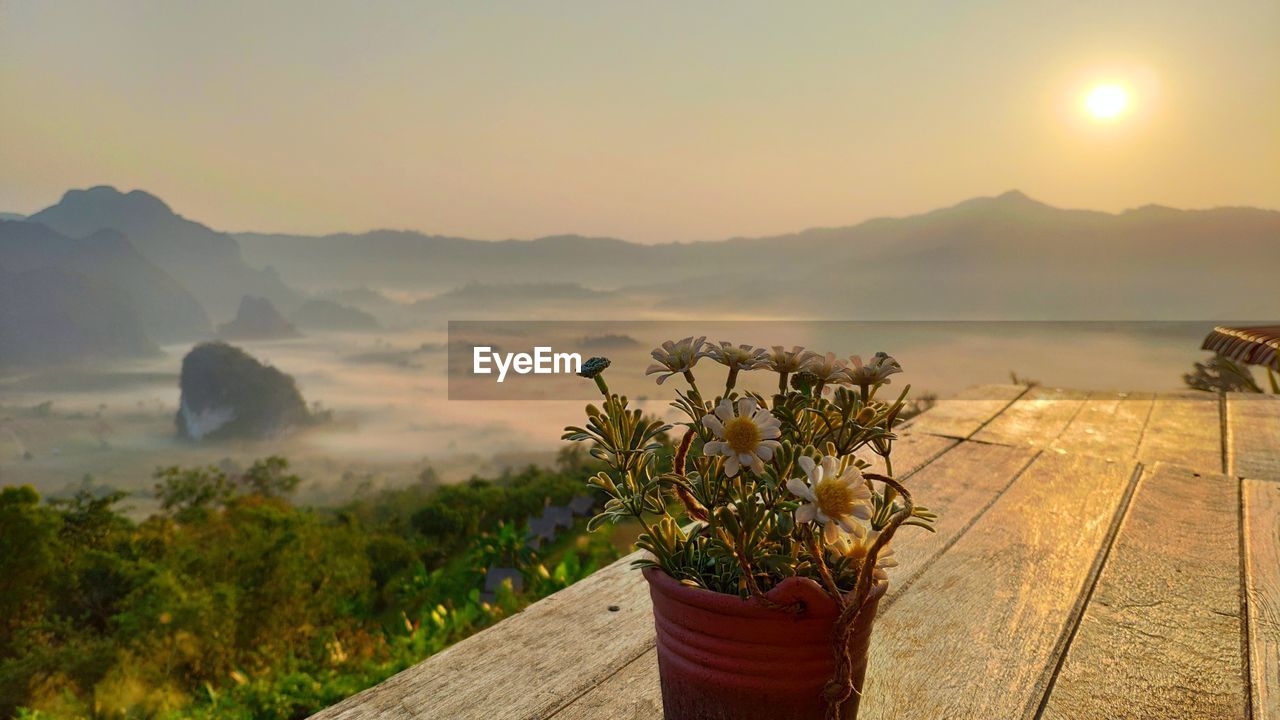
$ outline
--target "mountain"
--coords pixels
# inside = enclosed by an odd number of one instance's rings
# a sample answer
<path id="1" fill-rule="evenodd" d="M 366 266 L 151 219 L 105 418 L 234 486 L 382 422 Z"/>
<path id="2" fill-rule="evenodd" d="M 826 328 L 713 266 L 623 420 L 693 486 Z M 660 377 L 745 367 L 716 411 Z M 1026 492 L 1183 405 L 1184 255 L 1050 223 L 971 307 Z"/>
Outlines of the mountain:
<path id="1" fill-rule="evenodd" d="M 819 228 L 783 235 L 678 244 L 642 245 L 609 238 L 560 236 L 529 240 L 481 241 L 385 230 L 356 235 L 298 236 L 247 234 L 237 235 L 250 262 L 277 265 L 289 282 L 311 287 L 367 286 L 434 292 L 466 284 L 569 283 L 652 298 L 666 311 L 841 319 L 1104 319 L 1157 320 L 1273 317 L 1280 314 L 1275 268 L 1280 267 L 1280 212 L 1247 208 L 1184 210 L 1150 206 L 1114 213 L 1056 208 L 1013 191 L 909 217 L 874 219 L 849 227 Z"/>
<path id="2" fill-rule="evenodd" d="M 661 268 L 655 248 L 614 239 L 565 235 L 531 240 L 480 241 L 454 237 L 425 235 L 410 231 L 379 230 L 359 235 L 341 234 L 316 237 L 245 233 L 237 235 L 250 264 L 278 267 L 286 281 L 298 286 L 316 289 L 357 285 L 411 289 L 445 290 L 474 282 L 497 284 L 540 282 L 574 282 L 589 286 L 597 285 L 597 274 L 622 271 L 634 279 Z"/>
<path id="3" fill-rule="evenodd" d="M 43 224 L 68 237 L 83 237 L 105 229 L 115 230 L 127 236 L 141 254 L 169 273 L 193 294 L 212 316 L 227 316 L 234 312 L 241 298 L 247 294 L 269 298 L 279 306 L 292 311 L 302 300 L 269 269 L 255 270 L 244 262 L 236 238 L 176 214 L 159 198 L 140 190 L 123 193 L 110 186 L 98 186 L 83 190 L 69 190 L 58 203 L 31 216 L 29 220 Z"/>
<path id="4" fill-rule="evenodd" d="M 251 296 L 244 296 L 234 319 L 219 326 L 216 333 L 220 339 L 278 339 L 298 337 L 297 329 L 279 313 L 269 299 Z"/>
<path id="5" fill-rule="evenodd" d="M 0 266 L 14 273 L 46 267 L 53 267 L 83 275 L 102 284 L 112 286 L 128 296 L 141 324 L 149 336 L 160 342 L 179 342 L 209 335 L 213 326 L 198 301 L 174 279 L 142 256 L 124 236 L 115 230 L 100 230 L 80 239 L 72 239 L 36 222 L 0 221 Z"/>
<path id="6" fill-rule="evenodd" d="M 645 303 L 634 304 L 633 299 L 612 291 L 598 291 L 572 282 L 517 282 L 491 283 L 471 282 L 462 286 L 401 306 L 399 312 L 382 313 L 392 327 L 437 327 L 451 320 L 490 320 L 503 321 L 534 320 L 585 320 L 633 316 Z"/>
<path id="7" fill-rule="evenodd" d="M 328 300 L 359 309 L 375 316 L 382 312 L 396 309 L 400 304 L 381 293 L 370 288 L 361 286 L 350 288 L 330 289 L 319 294 L 320 299 Z"/>
<path id="8" fill-rule="evenodd" d="M 380 329 L 380 324 L 374 316 L 362 310 L 327 299 L 309 299 L 301 307 L 290 316 L 291 321 L 300 328 L 307 330 L 323 331 L 327 330 L 348 331 L 364 331 Z"/>
<path id="9" fill-rule="evenodd" d="M 0 367 L 15 367 L 62 363 L 72 360 L 95 361 L 142 357 L 157 354 L 160 350 L 147 335 L 127 293 L 116 287 L 60 267 L 47 266 L 19 272 L 0 269 Z"/>

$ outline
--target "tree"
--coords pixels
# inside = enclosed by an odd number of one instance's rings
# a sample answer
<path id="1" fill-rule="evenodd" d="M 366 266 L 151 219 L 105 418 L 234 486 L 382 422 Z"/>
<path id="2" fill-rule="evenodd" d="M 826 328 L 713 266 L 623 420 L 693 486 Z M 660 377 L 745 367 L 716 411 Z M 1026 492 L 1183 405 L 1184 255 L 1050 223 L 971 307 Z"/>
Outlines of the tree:
<path id="1" fill-rule="evenodd" d="M 239 484 L 254 494 L 269 498 L 285 497 L 293 493 L 302 480 L 295 474 L 286 474 L 289 464 L 285 458 L 278 456 L 271 456 L 267 458 L 256 460 L 251 466 L 239 479 Z"/>
<path id="2" fill-rule="evenodd" d="M 209 508 L 222 506 L 235 495 L 236 490 L 224 471 L 214 466 L 188 468 L 172 467 L 157 469 L 152 477 L 158 481 L 155 486 L 155 494 L 163 509 L 180 522 L 188 522 L 203 517 Z"/>

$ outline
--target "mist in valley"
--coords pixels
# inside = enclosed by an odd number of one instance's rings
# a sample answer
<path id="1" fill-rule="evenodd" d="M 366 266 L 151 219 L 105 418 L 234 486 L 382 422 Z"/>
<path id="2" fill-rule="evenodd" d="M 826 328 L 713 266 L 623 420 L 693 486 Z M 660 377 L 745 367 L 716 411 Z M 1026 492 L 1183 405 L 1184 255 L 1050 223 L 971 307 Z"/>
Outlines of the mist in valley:
<path id="1" fill-rule="evenodd" d="M 223 233 L 183 217 L 152 194 L 100 187 L 68 192 L 61 202 L 28 218 L 0 220 L 0 268 L 13 277 L 0 308 L 0 483 L 33 485 L 46 496 L 112 488 L 131 492 L 137 514 L 150 510 L 151 475 L 158 466 L 212 464 L 235 469 L 267 455 L 286 456 L 304 479 L 300 501 L 327 505 L 383 488 L 493 476 L 528 463 L 554 464 L 563 426 L 577 421 L 595 386 L 578 378 L 466 378 L 469 342 L 498 344 L 508 351 L 540 345 L 612 359 L 608 380 L 656 415 L 669 417 L 672 392 L 644 375 L 650 350 L 665 340 L 691 336 L 764 346 L 797 344 L 843 357 L 889 351 L 907 370 L 894 383 L 911 384 L 914 393 L 947 396 L 972 385 L 1026 380 L 1084 390 L 1164 391 L 1178 389 L 1214 321 L 1263 319 L 1277 310 L 1272 286 L 1280 213 L 1248 209 L 1193 211 L 1148 208 L 1117 214 L 1059 210 L 1017 193 L 972 200 L 924 215 L 777 237 L 647 246 L 606 238 L 561 237 L 496 243 L 402 232 L 314 237 Z M 318 422 L 262 438 L 200 442 L 180 438 L 175 426 L 183 358 L 196 343 L 221 338 L 291 377 Z M 722 370 L 706 359 L 697 370 L 706 392 L 723 382 Z M 472 321 L 482 337 L 450 337 L 450 321 Z"/>

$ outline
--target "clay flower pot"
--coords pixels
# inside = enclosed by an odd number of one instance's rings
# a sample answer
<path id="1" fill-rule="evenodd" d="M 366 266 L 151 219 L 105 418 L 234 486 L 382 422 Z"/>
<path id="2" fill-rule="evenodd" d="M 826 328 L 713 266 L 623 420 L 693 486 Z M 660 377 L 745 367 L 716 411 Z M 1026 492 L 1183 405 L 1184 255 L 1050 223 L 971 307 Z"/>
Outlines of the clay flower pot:
<path id="1" fill-rule="evenodd" d="M 765 595 L 772 602 L 781 605 L 803 602 L 803 612 L 795 613 L 768 608 L 755 601 L 680 584 L 658 568 L 644 568 L 653 604 L 664 711 L 666 720 L 821 720 L 826 710 L 823 689 L 835 671 L 831 640 L 838 607 L 817 583 L 805 578 L 788 578 Z M 856 718 L 856 692 L 860 692 L 866 668 L 866 655 L 878 602 L 887 588 L 886 580 L 874 584 L 852 636 L 855 694 L 842 707 L 845 720 Z"/>

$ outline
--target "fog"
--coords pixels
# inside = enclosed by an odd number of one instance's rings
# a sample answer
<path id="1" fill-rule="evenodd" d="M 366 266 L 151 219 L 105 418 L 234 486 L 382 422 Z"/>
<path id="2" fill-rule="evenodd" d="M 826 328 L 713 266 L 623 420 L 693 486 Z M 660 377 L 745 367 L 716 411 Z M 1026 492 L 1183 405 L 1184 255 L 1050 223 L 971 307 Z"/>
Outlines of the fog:
<path id="1" fill-rule="evenodd" d="M 649 412 L 675 419 L 666 404 L 685 383 L 677 376 L 661 387 L 643 375 L 650 349 L 665 339 L 707 334 L 709 339 L 762 344 L 801 344 L 843 356 L 888 351 L 899 359 L 906 371 L 892 379 L 895 392 L 909 382 L 915 395 L 928 392 L 946 396 L 976 384 L 1010 382 L 1010 373 L 1048 385 L 1090 390 L 1168 391 L 1182 388 L 1181 375 L 1206 354 L 1197 347 L 1210 326 L 1204 323 L 1078 323 L 674 322 L 636 321 L 476 324 L 455 327 L 453 339 L 445 330 L 311 335 L 298 339 L 237 343 L 254 356 L 292 375 L 308 404 L 332 411 L 333 421 L 272 440 L 195 444 L 177 439 L 172 421 L 179 399 L 178 374 L 187 345 L 166 346 L 155 359 L 70 371 L 31 372 L 0 378 L 0 483 L 33 485 L 43 494 L 69 493 L 91 476 L 93 484 L 132 492 L 136 513 L 150 509 L 151 472 L 159 465 L 227 464 L 238 468 L 270 453 L 287 456 L 304 479 L 298 498 L 309 503 L 338 503 L 354 494 L 414 482 L 428 466 L 444 482 L 497 474 L 507 467 L 553 463 L 563 426 L 581 422 L 583 402 L 598 396 L 593 383 L 571 376 L 511 376 L 500 386 L 493 377 L 467 378 L 457 372 L 470 358 L 466 337 L 481 328 L 506 350 L 538 344 L 608 356 L 614 364 L 606 374 L 612 389 L 630 394 Z M 705 359 L 694 371 L 705 394 L 723 389 L 724 369 Z M 750 388 L 768 393 L 776 376 L 763 372 L 744 375 Z M 455 353 L 451 401 L 448 348 L 451 339 Z"/>

